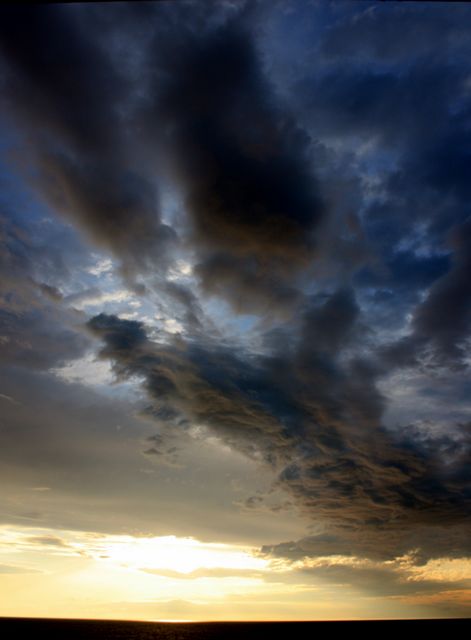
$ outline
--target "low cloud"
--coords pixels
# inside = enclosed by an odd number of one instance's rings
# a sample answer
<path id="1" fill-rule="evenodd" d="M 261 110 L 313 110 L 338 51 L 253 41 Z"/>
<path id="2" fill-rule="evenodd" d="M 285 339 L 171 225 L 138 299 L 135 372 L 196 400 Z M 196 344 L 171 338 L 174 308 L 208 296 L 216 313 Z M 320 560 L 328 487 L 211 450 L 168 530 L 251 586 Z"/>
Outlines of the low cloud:
<path id="1" fill-rule="evenodd" d="M 153 414 L 161 423 L 185 430 L 194 424 L 202 425 L 224 442 L 272 469 L 278 476 L 277 484 L 292 496 L 301 511 L 326 528 L 326 532 L 299 542 L 273 547 L 272 551 L 281 555 L 324 555 L 353 552 L 366 557 L 389 559 L 418 547 L 425 558 L 450 553 L 470 552 L 467 530 L 469 523 L 469 497 L 465 477 L 469 452 L 467 446 L 447 469 L 443 469 L 433 450 L 415 448 L 407 441 L 396 440 L 381 427 L 382 398 L 375 386 L 375 376 L 357 359 L 343 366 L 330 354 L 330 346 L 355 324 L 355 312 L 344 325 L 323 323 L 324 315 L 337 299 L 354 309 L 351 301 L 339 294 L 307 314 L 297 347 L 292 354 L 261 357 L 228 353 L 216 345 L 187 344 L 181 341 L 171 345 L 149 340 L 141 323 L 122 320 L 113 316 L 98 315 L 89 322 L 89 329 L 105 342 L 101 355 L 111 360 L 117 375 L 140 377 L 151 401 Z M 327 333 L 319 349 L 312 342 L 307 326 Z"/>

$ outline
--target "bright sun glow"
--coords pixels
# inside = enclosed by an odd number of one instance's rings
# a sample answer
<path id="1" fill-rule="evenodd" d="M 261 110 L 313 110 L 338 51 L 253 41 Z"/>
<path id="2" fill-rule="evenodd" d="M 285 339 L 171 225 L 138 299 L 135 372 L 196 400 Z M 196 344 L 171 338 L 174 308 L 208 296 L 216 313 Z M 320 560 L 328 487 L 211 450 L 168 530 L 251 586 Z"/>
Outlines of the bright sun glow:
<path id="1" fill-rule="evenodd" d="M 204 543 L 191 538 L 179 538 L 172 536 L 145 538 L 135 538 L 123 536 L 108 537 L 102 545 L 98 545 L 98 558 L 131 568 L 164 569 L 186 574 L 199 569 L 213 569 L 217 568 L 247 570 L 260 570 L 267 567 L 267 560 L 253 556 L 247 549 L 224 544 Z"/>
<path id="2" fill-rule="evenodd" d="M 137 537 L 122 535 L 107 535 L 65 531 L 60 531 L 60 536 L 48 529 L 37 529 L 0 527 L 0 559 L 3 554 L 14 555 L 19 552 L 39 552 L 62 556 L 76 556 L 118 567 L 139 570 L 161 570 L 184 574 L 188 574 L 200 569 L 221 569 L 245 571 L 260 571 L 268 568 L 269 560 L 256 556 L 256 550 L 249 547 L 217 543 L 205 543 L 189 537 L 166 536 L 154 537 Z"/>

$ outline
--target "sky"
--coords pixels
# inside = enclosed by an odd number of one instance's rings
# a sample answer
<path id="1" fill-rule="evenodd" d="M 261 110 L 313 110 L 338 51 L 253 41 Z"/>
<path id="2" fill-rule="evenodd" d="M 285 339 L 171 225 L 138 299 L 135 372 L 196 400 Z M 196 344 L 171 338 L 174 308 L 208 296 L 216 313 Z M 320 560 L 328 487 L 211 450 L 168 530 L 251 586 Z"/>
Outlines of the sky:
<path id="1" fill-rule="evenodd" d="M 56 4 L 0 7 L 0 615 L 158 620 L 294 620 L 471 616 L 471 339 L 471 5 L 461 3 L 280 0 L 181 2 Z"/>

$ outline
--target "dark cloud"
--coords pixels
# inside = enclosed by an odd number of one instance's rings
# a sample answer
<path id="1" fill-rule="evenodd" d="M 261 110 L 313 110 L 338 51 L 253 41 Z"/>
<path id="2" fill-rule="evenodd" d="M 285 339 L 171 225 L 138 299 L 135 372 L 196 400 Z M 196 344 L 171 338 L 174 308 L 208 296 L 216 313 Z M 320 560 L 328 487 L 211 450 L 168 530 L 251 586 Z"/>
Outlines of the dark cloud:
<path id="1" fill-rule="evenodd" d="M 349 190 L 358 206 L 358 223 L 368 250 L 354 267 L 353 282 L 357 296 L 368 316 L 367 324 L 376 332 L 380 356 L 385 367 L 456 368 L 467 369 L 470 331 L 469 248 L 469 180 L 465 174 L 469 156 L 470 72 L 467 53 L 469 7 L 461 6 L 451 13 L 438 6 L 424 13 L 423 7 L 383 6 L 357 7 L 337 12 L 330 28 L 323 31 L 313 47 L 316 53 L 311 65 L 299 64 L 290 78 L 283 77 L 283 66 L 278 79 L 290 86 L 290 103 L 311 136 L 329 147 L 334 157 L 350 160 L 343 165 L 344 175 L 359 179 Z M 328 182 L 333 163 L 330 159 L 321 177 Z M 389 342 L 382 337 L 400 331 L 400 338 Z M 396 35 L 400 24 L 404 34 L 399 47 Z M 330 243 L 328 253 L 335 249 L 335 243 Z"/>
<path id="2" fill-rule="evenodd" d="M 413 324 L 414 337 L 421 342 L 426 341 L 427 345 L 431 345 L 440 362 L 461 364 L 466 357 L 471 328 L 471 285 L 469 275 L 471 271 L 471 220 L 469 220 L 456 231 L 453 238 L 455 246 L 454 263 L 452 269 L 432 286 L 425 301 L 417 307 L 414 315 Z"/>
<path id="3" fill-rule="evenodd" d="M 284 314 L 289 313 L 302 298 L 300 291 L 288 283 L 269 265 L 263 265 L 254 256 L 238 258 L 222 252 L 214 254 L 204 262 L 197 264 L 195 271 L 201 280 L 202 288 L 204 293 L 228 299 L 236 313 L 250 312 L 259 314 L 278 313 Z"/>
<path id="4" fill-rule="evenodd" d="M 0 38 L 4 79 L 4 103 L 26 132 L 30 148 L 35 156 L 36 180 L 42 193 L 60 213 L 65 213 L 80 224 L 100 246 L 113 250 L 122 260 L 126 271 L 164 264 L 167 248 L 176 242 L 176 234 L 160 221 L 159 207 L 155 176 L 141 167 L 142 163 L 135 155 L 136 138 L 132 131 L 127 104 L 132 88 L 118 60 L 109 55 L 96 30 L 100 21 L 91 23 L 86 11 L 77 6 L 10 7 L 3 7 Z"/>
<path id="5" fill-rule="evenodd" d="M 120 352 L 126 353 L 128 349 L 132 351 L 147 342 L 147 337 L 141 322 L 136 321 L 122 320 L 114 316 L 108 316 L 103 313 L 91 319 L 89 323 L 90 328 L 96 333 L 100 334 L 104 331 L 106 331 L 107 342 L 111 353 Z"/>
<path id="6" fill-rule="evenodd" d="M 471 328 L 471 289 L 469 281 L 471 247 L 470 236 L 471 223 L 468 219 L 464 224 L 452 230 L 449 236 L 454 250 L 452 264 L 445 274 L 433 281 L 424 300 L 417 303 L 413 310 L 410 333 L 397 341 L 380 349 L 381 356 L 388 366 L 413 366 L 425 360 L 430 369 L 444 366 L 453 369 L 466 370 Z"/>
<path id="7" fill-rule="evenodd" d="M 202 20 L 208 11 L 192 7 L 196 21 L 194 27 L 187 21 L 186 8 L 163 6 L 120 7 L 108 20 L 99 9 L 82 7 L 5 8 L 2 12 L 2 39 L 5 103 L 26 132 L 35 155 L 40 190 L 56 209 L 79 223 L 98 243 L 121 257 L 125 274 L 164 267 L 178 243 L 175 231 L 161 220 L 157 180 L 162 155 L 173 160 L 174 174 L 185 192 L 185 206 L 190 216 L 191 240 L 198 246 L 199 274 L 205 292 L 223 293 L 239 307 L 259 309 L 260 299 L 267 298 L 268 307 L 285 306 L 298 298 L 291 284 L 283 283 L 287 274 L 312 260 L 318 228 L 325 209 L 313 175 L 309 138 L 287 113 L 268 78 L 251 32 L 249 13 L 242 3 L 236 12 L 222 4 L 202 30 L 195 27 L 199 16 Z M 139 71 L 122 54 L 142 57 Z M 233 290 L 239 286 L 249 294 Z"/>
<path id="8" fill-rule="evenodd" d="M 243 11 L 239 15 L 201 33 L 185 26 L 173 38 L 156 36 L 155 55 L 161 68 L 159 73 L 154 69 L 154 110 L 150 109 L 146 117 L 157 121 L 155 126 L 168 132 L 164 144 L 175 163 L 175 170 L 186 194 L 186 204 L 191 220 L 192 241 L 197 245 L 200 262 L 197 272 L 206 291 L 227 297 L 238 308 L 257 309 L 267 299 L 268 306 L 275 302 L 285 306 L 297 296 L 284 281 L 287 274 L 312 260 L 318 228 L 325 210 L 313 175 L 309 139 L 288 114 L 270 83 Z"/>
<path id="9" fill-rule="evenodd" d="M 325 300 L 320 306 L 312 305 L 303 316 L 302 331 L 302 338 L 307 349 L 311 345 L 316 349 L 321 349 L 335 354 L 339 352 L 341 348 L 346 347 L 352 335 L 352 331 L 360 311 L 356 303 L 353 291 L 344 289 L 336 292 Z"/>
<path id="10" fill-rule="evenodd" d="M 396 440 L 381 427 L 382 399 L 375 385 L 375 371 L 356 358 L 346 364 L 339 361 L 331 353 L 355 324 L 357 311 L 351 292 L 339 291 L 316 309 L 305 313 L 304 333 L 292 355 L 252 356 L 242 353 L 236 355 L 214 344 L 198 345 L 179 341 L 172 345 L 148 341 L 142 325 L 102 314 L 89 321 L 89 328 L 105 342 L 101 356 L 111 359 L 119 376 L 141 376 L 161 421 L 170 423 L 171 428 L 201 425 L 228 444 L 277 471 L 279 486 L 290 493 L 303 513 L 323 524 L 330 533 L 308 540 L 309 552 L 315 555 L 338 553 L 355 553 L 369 557 L 390 558 L 419 546 L 427 558 L 453 548 L 450 541 L 454 538 L 457 552 L 469 551 L 465 532 L 468 526 L 470 498 L 464 471 L 470 453 L 466 444 L 452 466 L 444 471 L 436 447 L 419 450 L 406 441 Z M 432 530 L 438 523 L 449 526 L 450 532 L 445 539 Z M 343 311 L 331 322 L 327 321 L 334 308 Z"/>

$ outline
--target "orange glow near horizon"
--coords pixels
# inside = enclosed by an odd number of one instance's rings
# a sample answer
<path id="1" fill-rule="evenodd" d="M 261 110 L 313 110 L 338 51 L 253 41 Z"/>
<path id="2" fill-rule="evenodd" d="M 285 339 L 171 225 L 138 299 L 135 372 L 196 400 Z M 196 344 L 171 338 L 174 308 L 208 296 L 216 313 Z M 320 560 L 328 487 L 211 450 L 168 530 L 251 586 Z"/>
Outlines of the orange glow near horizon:
<path id="1" fill-rule="evenodd" d="M 415 582 L 422 580 L 445 582 L 468 574 L 470 567 L 464 560 L 433 561 L 419 569 L 409 566 L 407 557 L 383 564 L 349 556 L 328 557 L 292 562 L 262 556 L 256 549 L 246 546 L 204 542 L 191 538 L 179 538 L 175 536 L 145 537 L 7 526 L 0 528 L 0 583 L 3 595 L 0 610 L 2 616 L 145 620 L 152 621 L 270 620 L 310 620 L 409 617 L 431 617 L 430 608 L 442 602 L 467 606 L 471 593 L 469 589 L 448 592 L 437 589 L 437 593 L 382 597 L 364 593 L 350 585 L 313 577 L 310 571 L 327 567 L 381 570 L 388 566 L 402 581 Z"/>

